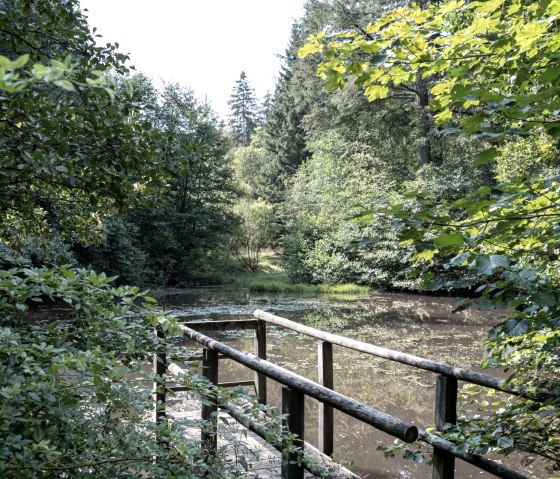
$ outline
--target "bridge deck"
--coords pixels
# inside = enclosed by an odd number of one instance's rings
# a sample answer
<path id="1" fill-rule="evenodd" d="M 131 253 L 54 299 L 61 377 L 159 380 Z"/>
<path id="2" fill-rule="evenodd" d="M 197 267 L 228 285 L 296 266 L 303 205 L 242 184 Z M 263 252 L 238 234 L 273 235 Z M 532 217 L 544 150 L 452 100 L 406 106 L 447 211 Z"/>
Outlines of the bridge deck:
<path id="1" fill-rule="evenodd" d="M 226 413 L 220 410 L 218 424 L 218 449 L 220 453 L 224 454 L 226 462 L 235 466 L 241 471 L 245 470 L 243 477 L 258 479 L 275 479 L 281 477 L 281 465 L 282 461 L 280 452 L 269 444 L 259 436 L 250 431 Z M 200 418 L 201 404 L 199 400 L 195 399 L 188 392 L 178 392 L 174 395 L 167 398 L 167 414 L 182 428 L 187 436 L 196 439 L 200 439 L 200 429 L 198 425 Z M 315 477 L 306 471 L 305 479 Z M 346 475 L 342 473 L 341 478 Z M 341 472 L 345 469 L 341 467 Z"/>
<path id="2" fill-rule="evenodd" d="M 266 479 L 280 478 L 281 457 L 280 453 L 261 438 L 248 430 L 226 413 L 220 412 L 218 427 L 218 449 L 220 454 L 225 454 L 225 460 L 240 470 L 246 469 L 246 477 Z M 173 414 L 176 423 L 183 427 L 185 434 L 193 438 L 200 438 L 200 429 L 196 424 L 200 419 L 200 412 L 193 412 Z"/>

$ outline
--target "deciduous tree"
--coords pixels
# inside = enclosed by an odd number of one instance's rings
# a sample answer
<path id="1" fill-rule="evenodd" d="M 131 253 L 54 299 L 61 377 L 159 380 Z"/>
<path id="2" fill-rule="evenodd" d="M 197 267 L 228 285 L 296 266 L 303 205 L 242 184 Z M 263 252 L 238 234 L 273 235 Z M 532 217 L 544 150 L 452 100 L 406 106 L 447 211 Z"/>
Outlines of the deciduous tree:
<path id="1" fill-rule="evenodd" d="M 407 201 L 382 205 L 373 204 L 356 218 L 367 223 L 377 215 L 392 217 L 399 228 L 403 228 L 402 241 L 416 248 L 416 265 L 427 259 L 436 259 L 447 269 L 459 268 L 464 274 L 459 282 L 426 274 L 427 287 L 438 290 L 456 287 L 470 287 L 481 296 L 477 299 L 464 299 L 457 307 L 462 310 L 474 303 L 485 309 L 508 308 L 501 323 L 490 331 L 488 340 L 489 354 L 486 365 L 506 368 L 512 373 L 508 380 L 513 387 L 523 388 L 528 396 L 546 391 L 544 403 L 517 397 L 498 402 L 502 409 L 483 420 L 469 418 L 451 435 L 464 443 L 463 448 L 479 453 L 495 450 L 507 453 L 515 447 L 538 454 L 550 460 L 556 468 L 560 465 L 560 441 L 558 433 L 560 385 L 557 366 L 560 362 L 558 273 L 560 242 L 558 231 L 560 192 L 558 176 L 548 177 L 542 173 L 529 178 L 521 176 L 481 188 L 457 200 L 436 201 L 431 192 L 409 193 Z M 558 57 L 560 5 L 556 1 L 496 0 L 485 2 L 452 0 L 425 8 L 415 6 L 395 8 L 361 31 L 342 33 L 326 42 L 324 33 L 312 36 L 301 54 L 323 53 L 318 72 L 331 88 L 344 87 L 347 75 L 354 76 L 370 100 L 388 97 L 390 84 L 403 85 L 414 81 L 418 74 L 428 80 L 436 120 L 445 133 L 463 131 L 499 143 L 480 155 L 479 164 L 513 152 L 506 143 L 517 142 L 517 136 L 538 138 L 535 128 L 555 139 L 560 138 L 559 91 L 557 86 L 560 70 Z M 528 151 L 540 151 L 534 144 Z"/>

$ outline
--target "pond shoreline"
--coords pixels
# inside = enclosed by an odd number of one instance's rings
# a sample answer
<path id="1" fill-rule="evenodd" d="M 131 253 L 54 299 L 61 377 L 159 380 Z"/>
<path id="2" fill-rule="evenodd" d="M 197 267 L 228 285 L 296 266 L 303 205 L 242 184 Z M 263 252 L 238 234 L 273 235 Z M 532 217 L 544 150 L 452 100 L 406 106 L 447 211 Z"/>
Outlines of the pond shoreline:
<path id="1" fill-rule="evenodd" d="M 209 287 L 167 289 L 163 303 L 182 321 L 248 319 L 258 308 L 311 327 L 368 343 L 488 374 L 500 375 L 499 371 L 481 370 L 480 365 L 483 358 L 486 333 L 493 323 L 488 314 L 472 310 L 453 315 L 450 298 L 422 294 L 392 293 L 373 291 L 358 298 L 352 296 L 321 294 L 314 295 L 253 293 L 244 288 Z M 334 353 L 334 376 L 335 390 L 404 420 L 425 427 L 433 423 L 433 374 L 342 348 L 336 347 Z M 381 452 L 375 452 L 375 440 L 393 441 L 381 433 L 357 423 L 348 417 L 337 413 L 335 417 L 336 427 L 335 450 L 338 457 L 353 462 L 353 471 L 374 478 L 400 478 L 428 479 L 432 476 L 430 467 L 397 458 L 388 462 Z M 314 339 L 272 326 L 268 330 L 267 350 L 270 361 L 311 380 L 316 378 L 317 348 Z M 212 337 L 242 351 L 252 351 L 254 338 L 249 331 L 214 333 Z M 248 380 L 246 369 L 226 361 L 220 369 L 221 381 Z M 314 442 L 316 435 L 316 404 L 306 400 L 306 421 L 310 439 Z M 458 472 L 462 478 L 484 478 L 489 476 L 462 464 Z M 280 408 L 280 387 L 273 383 L 269 389 L 270 404 Z"/>
<path id="2" fill-rule="evenodd" d="M 286 289 L 270 287 L 266 288 L 251 288 L 251 284 L 222 283 L 224 284 L 206 284 L 175 287 L 149 288 L 152 292 L 161 298 L 178 295 L 187 294 L 194 294 L 206 291 L 235 291 L 257 293 L 314 294 L 321 295 L 338 294 L 342 295 L 347 294 L 351 295 L 356 294 L 403 294 L 415 296 L 424 296 L 438 298 L 455 298 L 459 297 L 476 298 L 480 297 L 480 294 L 476 294 L 473 290 L 440 290 L 436 291 L 401 288 L 374 288 L 370 286 L 351 284 L 330 285 L 324 284 L 300 283 L 291 283 L 292 289 L 289 285 Z M 298 286 L 304 286 L 299 289 Z"/>

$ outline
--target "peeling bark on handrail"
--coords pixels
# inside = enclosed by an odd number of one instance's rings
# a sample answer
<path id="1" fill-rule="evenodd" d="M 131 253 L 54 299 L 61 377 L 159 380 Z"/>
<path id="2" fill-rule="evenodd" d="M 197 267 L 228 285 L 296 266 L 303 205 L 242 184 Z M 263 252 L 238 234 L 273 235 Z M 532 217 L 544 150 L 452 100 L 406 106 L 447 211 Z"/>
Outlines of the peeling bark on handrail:
<path id="1" fill-rule="evenodd" d="M 208 337 L 186 326 L 180 326 L 185 335 L 201 344 L 205 347 L 219 352 L 250 368 L 294 389 L 329 405 L 338 410 L 404 441 L 410 443 L 415 441 L 418 436 L 418 429 L 414 426 L 394 417 L 320 385 L 267 361 L 250 354 L 244 353 Z"/>
<path id="2" fill-rule="evenodd" d="M 389 349 L 315 329 L 273 314 L 259 310 L 254 311 L 254 317 L 279 326 L 304 334 L 308 336 L 342 346 L 347 348 L 411 366 L 482 386 L 508 393 L 513 395 L 524 396 L 523 391 L 513 389 L 506 385 L 504 379 L 499 378 L 458 367 Z M 545 398 L 528 397 L 534 400 L 544 400 Z"/>

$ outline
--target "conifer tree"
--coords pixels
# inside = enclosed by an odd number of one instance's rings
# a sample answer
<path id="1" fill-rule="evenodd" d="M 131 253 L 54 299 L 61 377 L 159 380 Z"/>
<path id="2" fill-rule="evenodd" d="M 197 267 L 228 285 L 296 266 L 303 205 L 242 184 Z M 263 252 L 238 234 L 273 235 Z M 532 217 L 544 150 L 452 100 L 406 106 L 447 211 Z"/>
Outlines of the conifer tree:
<path id="1" fill-rule="evenodd" d="M 268 113 L 273 103 L 274 99 L 273 95 L 268 90 L 264 96 L 262 103 L 260 105 L 258 113 L 258 126 L 263 126 L 266 122 Z"/>
<path id="2" fill-rule="evenodd" d="M 234 87 L 228 103 L 231 111 L 229 123 L 239 145 L 247 146 L 250 142 L 251 137 L 258 125 L 258 106 L 254 90 L 251 86 L 244 71 L 242 71 L 239 79 Z"/>

